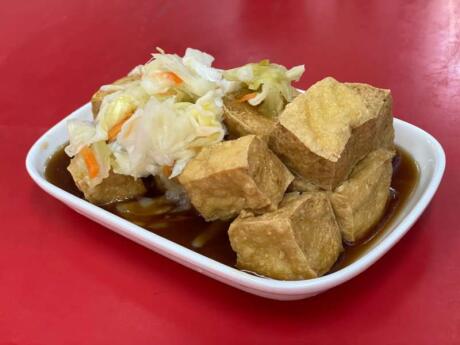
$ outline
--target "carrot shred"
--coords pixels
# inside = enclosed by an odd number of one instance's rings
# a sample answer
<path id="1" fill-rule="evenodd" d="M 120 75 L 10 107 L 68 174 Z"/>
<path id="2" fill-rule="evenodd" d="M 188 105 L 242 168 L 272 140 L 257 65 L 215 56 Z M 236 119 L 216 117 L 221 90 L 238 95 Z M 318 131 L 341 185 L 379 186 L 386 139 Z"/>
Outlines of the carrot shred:
<path id="1" fill-rule="evenodd" d="M 256 97 L 257 96 L 257 92 L 252 92 L 254 93 L 249 93 L 244 95 L 240 98 L 237 100 L 240 102 L 244 102 Z"/>
<path id="2" fill-rule="evenodd" d="M 173 83 L 177 85 L 181 84 L 183 81 L 178 75 L 173 72 L 161 72 L 158 74 L 162 77 L 167 79 Z"/>
<path id="3" fill-rule="evenodd" d="M 123 119 L 112 127 L 108 132 L 108 140 L 111 141 L 115 139 L 116 137 L 120 132 L 123 125 L 126 121 L 128 119 Z"/>
<path id="4" fill-rule="evenodd" d="M 84 147 L 80 152 L 81 152 L 83 158 L 89 174 L 90 178 L 94 178 L 99 174 L 100 168 L 95 155 L 92 149 L 88 147 Z"/>
<path id="5" fill-rule="evenodd" d="M 132 112 L 122 119 L 112 127 L 110 129 L 108 132 L 108 141 L 113 141 L 117 136 L 120 132 L 124 123 L 132 116 L 133 112 Z"/>
<path id="6" fill-rule="evenodd" d="M 172 174 L 172 167 L 168 165 L 166 165 L 162 167 L 162 171 L 165 176 L 168 177 Z"/>

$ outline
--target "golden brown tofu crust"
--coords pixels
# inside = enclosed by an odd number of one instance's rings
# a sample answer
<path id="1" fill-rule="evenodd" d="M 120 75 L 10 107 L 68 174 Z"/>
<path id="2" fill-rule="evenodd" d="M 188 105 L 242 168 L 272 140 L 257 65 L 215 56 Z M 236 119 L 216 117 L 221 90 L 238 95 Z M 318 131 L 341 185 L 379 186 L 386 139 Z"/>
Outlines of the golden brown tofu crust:
<path id="1" fill-rule="evenodd" d="M 231 138 L 238 138 L 246 135 L 253 134 L 260 136 L 263 139 L 267 141 L 270 133 L 273 129 L 276 122 L 274 119 L 264 115 L 258 111 L 257 107 L 252 106 L 246 102 L 242 102 L 238 100 L 238 94 L 234 94 L 224 97 L 224 122 Z"/>
<path id="2" fill-rule="evenodd" d="M 104 179 L 101 183 L 92 188 L 72 174 L 73 177 L 76 185 L 80 191 L 84 194 L 85 199 L 94 204 L 101 205 L 128 200 L 144 195 L 146 193 L 146 189 L 142 180 L 140 179 L 136 179 L 130 176 L 118 174 L 111 171 L 108 177 Z M 72 160 L 68 170 L 72 173 Z"/>
<path id="3" fill-rule="evenodd" d="M 258 216 L 244 212 L 230 225 L 229 236 L 232 248 L 237 254 L 237 267 L 248 270 L 271 278 L 287 280 L 309 279 L 319 276 L 330 270 L 343 249 L 340 232 L 337 224 L 328 198 L 325 192 L 314 192 L 305 194 L 292 193 L 285 196 L 278 210 Z"/>
<path id="4" fill-rule="evenodd" d="M 378 148 L 393 148 L 394 131 L 392 124 L 392 99 L 389 91 L 362 84 L 345 84 L 362 98 L 367 109 L 371 113 L 371 118 L 357 127 L 352 128 L 350 136 L 339 158 L 335 161 L 323 157 L 310 150 L 299 137 L 283 125 L 283 117 L 289 117 L 293 111 L 298 112 L 304 111 L 296 102 L 302 101 L 303 95 L 298 96 L 286 109 L 281 115 L 280 119 L 270 136 L 269 146 L 295 174 L 324 189 L 332 190 L 345 180 L 349 175 L 355 164 L 363 158 L 370 152 Z M 299 122 L 299 126 L 304 125 Z"/>
<path id="5" fill-rule="evenodd" d="M 392 159 L 394 156 L 394 151 L 380 149 L 370 153 L 361 161 L 354 168 L 348 180 L 335 189 L 331 196 L 331 200 L 336 217 L 342 233 L 343 239 L 348 243 L 352 244 L 366 237 L 374 225 L 380 220 L 384 213 L 389 198 L 392 173 Z"/>
<path id="6" fill-rule="evenodd" d="M 265 142 L 260 137 L 249 135 L 235 140 L 225 141 L 203 149 L 200 153 L 189 162 L 179 178 L 179 182 L 183 185 L 193 205 L 204 218 L 209 221 L 218 219 L 225 220 L 236 217 L 243 210 L 251 210 L 255 212 L 263 212 L 277 207 L 293 177 L 289 171 L 277 157 L 268 148 Z"/>
<path id="7" fill-rule="evenodd" d="M 287 192 L 309 192 L 322 191 L 323 189 L 317 185 L 299 176 L 296 176 L 288 188 Z"/>

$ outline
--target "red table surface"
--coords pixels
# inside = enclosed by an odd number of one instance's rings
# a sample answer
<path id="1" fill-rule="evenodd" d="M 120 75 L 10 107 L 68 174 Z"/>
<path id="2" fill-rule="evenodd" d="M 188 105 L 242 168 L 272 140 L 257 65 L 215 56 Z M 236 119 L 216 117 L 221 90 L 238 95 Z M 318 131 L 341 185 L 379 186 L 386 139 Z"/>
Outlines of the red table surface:
<path id="1" fill-rule="evenodd" d="M 351 344 L 460 344 L 460 234 L 458 230 L 460 63 L 460 5 L 458 1 L 184 1 L 16 1 L 2 3 L 0 15 L 0 141 L 1 149 L 0 324 L 0 344 L 178 344 L 182 343 Z M 267 58 L 288 66 L 305 63 L 307 68 L 299 87 L 307 87 L 321 78 L 331 75 L 342 81 L 360 81 L 391 89 L 394 97 L 394 114 L 426 130 L 439 139 L 447 153 L 447 170 L 438 192 L 428 208 L 409 233 L 382 259 L 358 277 L 317 297 L 295 302 L 271 301 L 239 291 L 183 267 L 112 232 L 81 216 L 41 191 L 26 174 L 24 161 L 27 150 L 44 131 L 85 102 L 98 87 L 125 74 L 135 65 L 145 62 L 156 45 L 179 55 L 190 45 L 215 55 L 218 66 L 225 68 Z"/>

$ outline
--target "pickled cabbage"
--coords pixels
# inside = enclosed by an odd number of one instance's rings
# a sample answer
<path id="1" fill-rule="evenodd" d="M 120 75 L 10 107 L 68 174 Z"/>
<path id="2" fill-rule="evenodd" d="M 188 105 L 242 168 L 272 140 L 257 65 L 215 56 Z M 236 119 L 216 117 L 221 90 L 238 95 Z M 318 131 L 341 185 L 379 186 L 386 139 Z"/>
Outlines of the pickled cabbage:
<path id="1" fill-rule="evenodd" d="M 250 98 L 246 101 L 253 106 L 260 106 L 261 112 L 271 117 L 277 116 L 282 110 L 287 102 L 291 102 L 298 92 L 291 84 L 294 81 L 298 81 L 304 72 L 304 65 L 296 66 L 288 70 L 284 66 L 272 63 L 267 60 L 263 60 L 258 63 L 250 63 L 241 67 L 228 70 L 224 72 L 224 77 L 228 80 L 243 83 L 249 90 L 256 91 L 255 97 Z"/>
<path id="2" fill-rule="evenodd" d="M 112 147 L 115 156 L 114 167 L 115 172 L 136 177 L 142 177 L 159 174 L 164 166 L 172 167 L 171 178 L 179 175 L 189 160 L 194 157 L 201 147 L 219 142 L 223 139 L 225 131 L 220 118 L 222 110 L 218 96 L 214 91 L 210 91 L 195 103 L 183 102 L 177 103 L 171 98 L 162 102 L 152 97 L 144 108 L 139 108 L 133 116 L 125 123 L 116 143 Z"/>
<path id="3" fill-rule="evenodd" d="M 203 147 L 215 144 L 223 140 L 225 133 L 223 122 L 223 97 L 230 92 L 244 88 L 256 91 L 257 95 L 247 101 L 254 106 L 258 106 L 270 116 L 276 115 L 286 103 L 292 100 L 296 93 L 290 82 L 299 79 L 303 72 L 303 66 L 298 66 L 288 70 L 282 66 L 270 63 L 266 60 L 226 71 L 213 67 L 214 57 L 197 49 L 188 48 L 183 57 L 173 54 L 167 54 L 160 48 L 146 64 L 135 67 L 129 74 L 131 78 L 128 82 L 105 85 L 100 89 L 111 93 L 103 98 L 100 109 L 94 121 L 71 120 L 68 124 L 69 144 L 65 149 L 66 154 L 74 158 L 72 168 L 79 180 L 91 186 L 95 186 L 108 176 L 110 170 L 116 173 L 132 176 L 136 178 L 152 175 L 172 182 L 166 185 L 173 195 L 182 195 L 182 191 L 178 189 L 174 177 L 180 175 L 186 165 Z M 85 146 L 92 149 L 100 166 L 98 176 L 90 178 L 83 158 L 80 153 Z"/>

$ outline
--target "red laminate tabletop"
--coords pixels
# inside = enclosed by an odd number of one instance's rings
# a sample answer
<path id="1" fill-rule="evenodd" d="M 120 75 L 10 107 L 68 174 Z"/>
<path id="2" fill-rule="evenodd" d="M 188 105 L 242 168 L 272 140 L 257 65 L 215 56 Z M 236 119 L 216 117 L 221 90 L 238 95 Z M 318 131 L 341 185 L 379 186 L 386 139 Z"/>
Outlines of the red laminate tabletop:
<path id="1" fill-rule="evenodd" d="M 0 344 L 179 344 L 183 343 L 316 344 L 460 344 L 460 235 L 458 223 L 460 150 L 460 4 L 457 0 L 416 1 L 162 1 L 16 0 L 2 3 L 0 15 L 0 137 L 1 147 L 0 182 L 2 193 L 0 201 L 1 226 L 0 247 Z M 382 259 L 358 277 L 321 295 L 302 301 L 280 302 L 259 298 L 229 287 L 183 267 L 120 236 L 79 215 L 41 191 L 26 174 L 24 160 L 28 148 L 48 128 L 86 101 L 98 87 L 125 74 L 135 65 L 144 62 L 156 46 L 180 54 L 190 45 L 215 55 L 219 67 L 234 66 L 268 57 L 287 66 L 305 63 L 308 68 L 299 87 L 307 87 L 320 78 L 331 75 L 340 80 L 365 82 L 393 90 L 395 115 L 426 130 L 441 141 L 447 156 L 447 170 L 439 190 L 428 208 L 409 233 Z"/>

